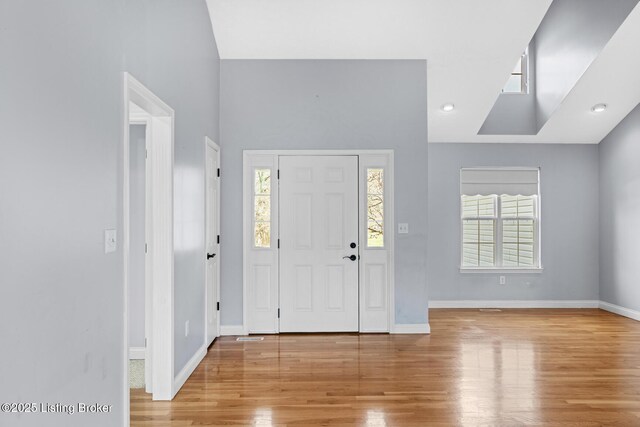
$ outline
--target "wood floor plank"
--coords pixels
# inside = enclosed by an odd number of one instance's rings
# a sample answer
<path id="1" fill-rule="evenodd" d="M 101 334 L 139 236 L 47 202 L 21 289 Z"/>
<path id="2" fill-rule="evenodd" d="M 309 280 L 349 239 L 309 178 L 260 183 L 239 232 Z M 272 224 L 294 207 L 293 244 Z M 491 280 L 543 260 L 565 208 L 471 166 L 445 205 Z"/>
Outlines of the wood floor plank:
<path id="1" fill-rule="evenodd" d="M 172 402 L 153 402 L 143 389 L 131 391 L 131 423 L 132 427 L 153 426 L 369 426 L 501 426 L 544 425 L 563 426 L 640 425 L 640 323 L 596 309 L 517 309 L 483 312 L 471 309 L 431 309 L 430 314 L 431 335 L 341 334 L 322 334 L 266 336 L 262 342 L 236 342 L 231 336 L 216 340 L 205 358 Z"/>

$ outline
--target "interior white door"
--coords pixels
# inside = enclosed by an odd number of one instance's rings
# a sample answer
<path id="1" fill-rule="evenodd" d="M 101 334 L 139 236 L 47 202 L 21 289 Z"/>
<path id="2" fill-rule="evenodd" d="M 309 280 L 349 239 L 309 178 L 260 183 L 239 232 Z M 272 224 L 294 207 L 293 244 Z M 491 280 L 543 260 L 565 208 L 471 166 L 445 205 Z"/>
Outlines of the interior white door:
<path id="1" fill-rule="evenodd" d="M 219 179 L 218 175 L 219 159 L 219 151 L 207 142 L 206 149 L 206 266 L 206 339 L 207 345 L 211 344 L 216 337 L 219 336 L 219 318 L 218 303 L 219 299 L 218 295 L 219 287 L 219 242 L 218 238 L 219 232 Z"/>
<path id="2" fill-rule="evenodd" d="M 358 331 L 358 263 L 358 156 L 281 156 L 279 162 L 280 182 L 280 332 L 327 332 Z"/>

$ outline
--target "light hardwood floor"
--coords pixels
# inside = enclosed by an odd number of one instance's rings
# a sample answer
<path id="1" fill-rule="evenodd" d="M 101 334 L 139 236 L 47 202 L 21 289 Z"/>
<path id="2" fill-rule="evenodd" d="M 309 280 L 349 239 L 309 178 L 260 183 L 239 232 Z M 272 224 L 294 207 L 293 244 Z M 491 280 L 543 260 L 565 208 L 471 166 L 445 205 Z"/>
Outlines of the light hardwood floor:
<path id="1" fill-rule="evenodd" d="M 594 426 L 607 425 L 640 426 L 640 323 L 596 309 L 572 310 L 556 309 L 508 310 L 493 312 L 474 310 L 431 309 L 430 314 L 431 335 L 374 335 L 338 334 L 266 336 L 264 341 L 243 343 L 226 336 L 216 341 L 203 361 L 172 402 L 152 402 L 143 390 L 131 390 L 131 426 L 253 425 L 258 426 L 435 426 L 439 425 L 500 426 L 538 425 Z"/>

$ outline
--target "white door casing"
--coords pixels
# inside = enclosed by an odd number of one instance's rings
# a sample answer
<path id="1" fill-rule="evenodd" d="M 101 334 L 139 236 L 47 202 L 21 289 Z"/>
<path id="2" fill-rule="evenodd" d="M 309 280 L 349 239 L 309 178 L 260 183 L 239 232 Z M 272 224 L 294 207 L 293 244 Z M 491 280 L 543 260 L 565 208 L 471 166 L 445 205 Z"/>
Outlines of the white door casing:
<path id="1" fill-rule="evenodd" d="M 359 330 L 358 197 L 358 156 L 281 156 L 279 160 L 280 230 L 280 332 L 335 332 Z"/>
<path id="2" fill-rule="evenodd" d="M 209 346 L 219 334 L 219 317 L 218 304 L 219 300 L 220 250 L 219 238 L 220 210 L 220 195 L 219 191 L 220 185 L 218 173 L 220 153 L 219 148 L 211 139 L 205 136 L 206 182 L 206 208 L 205 213 L 206 233 L 205 242 L 206 246 L 205 269 L 206 284 L 205 291 L 205 345 Z"/>
<path id="3" fill-rule="evenodd" d="M 130 106 L 132 102 L 149 115 L 147 141 L 148 159 L 146 164 L 147 194 L 146 225 L 151 225 L 151 234 L 148 238 L 147 262 L 153 267 L 150 274 L 146 275 L 145 282 L 150 284 L 150 292 L 146 307 L 151 307 L 150 316 L 146 320 L 151 329 L 147 335 L 150 340 L 147 344 L 146 357 L 151 367 L 151 375 L 147 376 L 153 390 L 153 400 L 171 400 L 177 391 L 174 382 L 174 315 L 173 306 L 174 284 L 174 247 L 173 243 L 174 221 L 173 208 L 174 120 L 174 110 L 129 74 L 125 72 L 123 88 L 124 101 L 123 118 L 124 128 L 122 158 L 122 242 L 124 297 L 124 308 L 123 401 L 123 425 L 129 426 L 128 333 L 128 283 L 130 239 L 129 212 L 129 140 Z"/>
<path id="4" fill-rule="evenodd" d="M 356 156 L 358 160 L 359 188 L 359 204 L 358 219 L 360 229 L 358 247 L 360 257 L 359 264 L 359 332 L 395 332 L 394 287 L 394 187 L 393 178 L 394 150 L 244 150 L 243 155 L 243 303 L 243 320 L 241 325 L 233 325 L 233 334 L 244 333 L 280 333 L 280 320 L 278 316 L 281 295 L 279 266 L 280 252 L 276 241 L 281 237 L 280 228 L 289 226 L 280 218 L 280 191 L 277 178 L 279 160 L 287 156 Z M 369 247 L 367 239 L 367 171 L 372 168 L 384 170 L 384 246 Z M 258 171 L 271 173 L 271 191 L 270 195 L 271 215 L 271 244 L 257 246 L 255 232 L 255 204 L 257 199 L 265 196 L 257 195 L 255 182 Z"/>

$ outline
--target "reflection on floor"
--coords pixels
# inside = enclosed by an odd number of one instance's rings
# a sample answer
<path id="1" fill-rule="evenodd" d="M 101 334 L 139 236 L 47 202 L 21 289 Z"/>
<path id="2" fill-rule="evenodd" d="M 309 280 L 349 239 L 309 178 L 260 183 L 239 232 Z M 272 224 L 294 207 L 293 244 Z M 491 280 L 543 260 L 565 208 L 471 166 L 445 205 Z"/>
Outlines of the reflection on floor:
<path id="1" fill-rule="evenodd" d="M 130 389 L 145 389 L 145 360 L 135 360 L 131 359 L 133 360 L 129 360 L 129 385 Z"/>
<path id="2" fill-rule="evenodd" d="M 432 335 L 324 334 L 267 336 L 261 342 L 237 342 L 232 336 L 219 339 L 172 402 L 155 402 L 142 390 L 131 390 L 131 426 L 242 425 L 279 426 L 393 426 L 476 425 L 507 426 L 534 425 L 640 425 L 640 323 L 596 309 L 550 309 L 487 311 L 434 309 L 429 311 Z"/>

